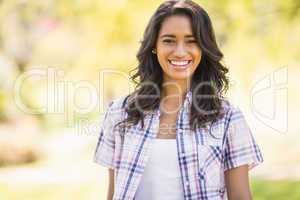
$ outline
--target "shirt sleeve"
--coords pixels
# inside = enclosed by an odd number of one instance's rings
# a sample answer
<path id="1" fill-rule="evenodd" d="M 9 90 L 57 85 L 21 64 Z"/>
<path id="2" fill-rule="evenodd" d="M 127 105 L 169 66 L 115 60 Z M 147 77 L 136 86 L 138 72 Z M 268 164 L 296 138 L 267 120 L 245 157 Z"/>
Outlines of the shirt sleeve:
<path id="1" fill-rule="evenodd" d="M 109 105 L 103 119 L 100 127 L 100 131 L 97 145 L 95 150 L 94 157 L 94 162 L 106 167 L 113 169 L 114 169 L 114 163 L 115 143 L 115 138 L 113 129 L 114 123 L 114 121 L 112 115 L 112 110 L 113 100 Z"/>
<path id="2" fill-rule="evenodd" d="M 248 124 L 241 110 L 237 107 L 233 108 L 233 109 L 229 118 L 229 122 L 227 132 L 225 144 L 224 159 L 224 171 L 244 165 L 248 164 L 248 168 L 249 170 L 256 166 L 260 163 L 264 161 L 260 150 L 255 140 Z"/>

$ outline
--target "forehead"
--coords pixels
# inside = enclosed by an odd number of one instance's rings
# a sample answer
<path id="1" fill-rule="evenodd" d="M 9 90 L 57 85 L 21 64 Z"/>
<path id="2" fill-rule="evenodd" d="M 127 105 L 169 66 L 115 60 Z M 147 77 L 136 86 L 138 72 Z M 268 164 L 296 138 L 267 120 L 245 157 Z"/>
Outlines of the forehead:
<path id="1" fill-rule="evenodd" d="M 172 15 L 174 16 L 167 17 L 162 23 L 161 28 L 159 32 L 159 36 L 166 34 L 177 35 L 193 35 L 192 27 L 190 18 L 188 16 L 180 15 Z"/>

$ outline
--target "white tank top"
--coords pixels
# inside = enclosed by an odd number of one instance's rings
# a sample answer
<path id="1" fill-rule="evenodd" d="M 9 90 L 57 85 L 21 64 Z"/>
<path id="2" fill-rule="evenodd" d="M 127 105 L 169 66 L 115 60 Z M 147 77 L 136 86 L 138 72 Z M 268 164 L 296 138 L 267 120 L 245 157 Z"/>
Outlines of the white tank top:
<path id="1" fill-rule="evenodd" d="M 135 196 L 135 200 L 183 200 L 184 198 L 182 185 L 179 165 L 178 160 L 176 139 L 164 139 L 156 138 L 153 142 L 151 153 L 143 174 Z"/>

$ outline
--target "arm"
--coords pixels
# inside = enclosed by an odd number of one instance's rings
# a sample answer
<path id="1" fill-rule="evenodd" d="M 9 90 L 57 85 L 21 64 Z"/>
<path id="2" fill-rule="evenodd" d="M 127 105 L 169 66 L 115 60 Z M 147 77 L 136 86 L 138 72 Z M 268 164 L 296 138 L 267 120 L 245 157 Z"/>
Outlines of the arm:
<path id="1" fill-rule="evenodd" d="M 230 169 L 225 171 L 225 180 L 228 200 L 252 200 L 252 198 L 249 184 L 248 169 L 248 165 L 244 165 L 242 166 Z"/>
<path id="2" fill-rule="evenodd" d="M 236 107 L 232 107 L 232 111 L 230 113 L 228 128 L 226 133 L 224 153 L 224 168 L 225 182 L 227 190 L 227 195 L 229 200 L 252 200 L 251 193 L 249 183 L 249 178 L 248 171 L 256 166 L 263 161 L 263 159 L 259 148 L 254 138 L 251 130 L 241 110 Z"/>
<path id="3" fill-rule="evenodd" d="M 109 184 L 107 196 L 107 200 L 111 200 L 113 199 L 114 189 L 114 170 L 109 168 L 108 171 L 109 169 L 108 173 L 109 171 Z"/>

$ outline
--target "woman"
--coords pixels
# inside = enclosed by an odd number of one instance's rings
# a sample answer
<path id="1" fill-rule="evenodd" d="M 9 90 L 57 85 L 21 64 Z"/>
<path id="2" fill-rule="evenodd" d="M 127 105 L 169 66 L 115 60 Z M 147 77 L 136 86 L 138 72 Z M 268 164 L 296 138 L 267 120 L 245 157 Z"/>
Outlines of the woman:
<path id="1" fill-rule="evenodd" d="M 217 45 L 209 16 L 200 6 L 192 1 L 177 1 L 171 0 L 161 4 L 152 17 L 147 27 L 137 57 L 139 62 L 137 73 L 131 78 L 138 83 L 136 90 L 126 97 L 122 97 L 111 102 L 103 122 L 98 143 L 95 154 L 95 162 L 109 168 L 109 189 L 107 199 L 122 200 L 126 199 L 147 200 L 174 200 L 193 199 L 198 200 L 237 199 L 241 200 L 251 199 L 251 195 L 247 171 L 262 161 L 262 156 L 242 113 L 239 109 L 231 104 L 222 96 L 228 87 L 227 68 L 220 63 L 223 56 Z"/>

